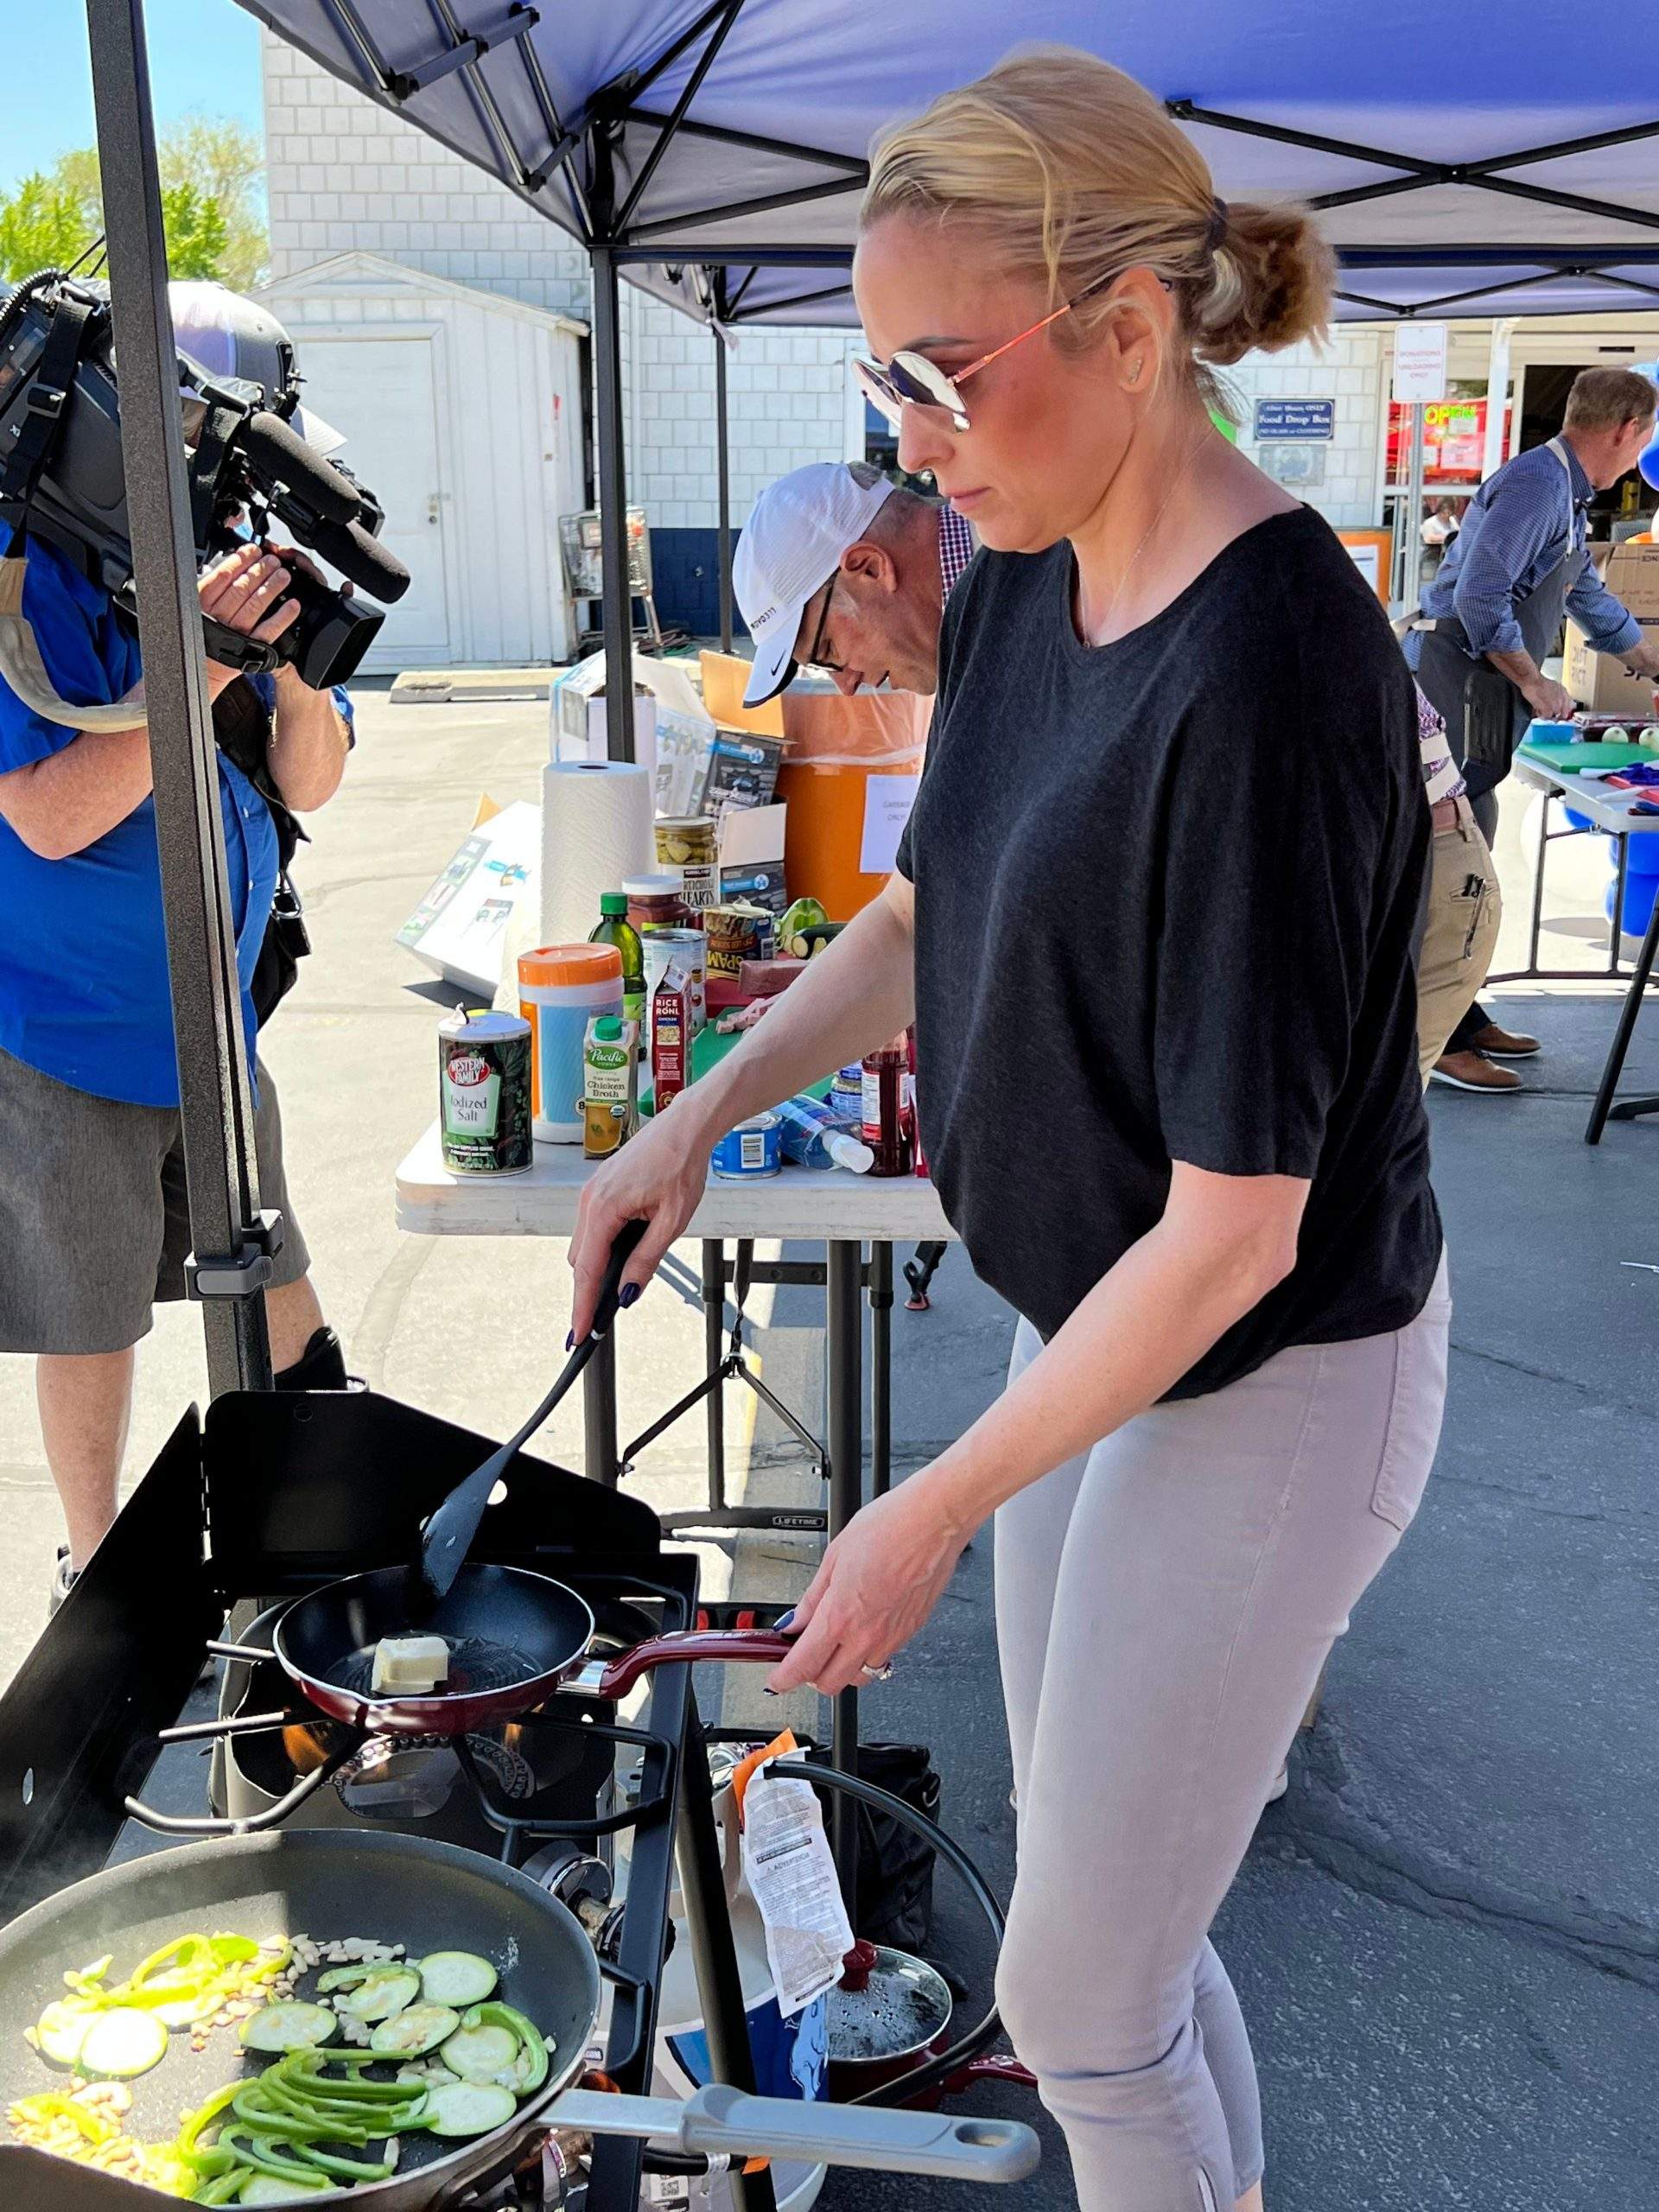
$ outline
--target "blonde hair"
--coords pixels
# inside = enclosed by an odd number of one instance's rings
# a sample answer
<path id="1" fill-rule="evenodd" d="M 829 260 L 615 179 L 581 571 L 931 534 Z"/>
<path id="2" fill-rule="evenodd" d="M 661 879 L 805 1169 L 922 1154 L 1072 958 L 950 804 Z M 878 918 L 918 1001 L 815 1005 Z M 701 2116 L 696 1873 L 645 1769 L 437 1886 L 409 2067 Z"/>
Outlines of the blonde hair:
<path id="1" fill-rule="evenodd" d="M 1275 350 L 1322 332 L 1327 321 L 1335 262 L 1306 209 L 1293 205 L 1222 204 L 1203 157 L 1151 94 L 1118 68 L 1075 48 L 1045 45 L 1011 54 L 980 79 L 940 96 L 918 118 L 892 128 L 875 144 L 860 226 L 893 213 L 950 221 L 984 240 L 1003 273 L 1043 274 L 1052 308 L 1124 269 L 1142 265 L 1172 286 L 1190 372 L 1209 404 L 1225 404 L 1209 365 L 1231 365 L 1253 349 Z M 1093 298 L 1056 329 L 1057 343 L 1075 324 L 1077 343 L 1088 343 L 1120 304 Z"/>

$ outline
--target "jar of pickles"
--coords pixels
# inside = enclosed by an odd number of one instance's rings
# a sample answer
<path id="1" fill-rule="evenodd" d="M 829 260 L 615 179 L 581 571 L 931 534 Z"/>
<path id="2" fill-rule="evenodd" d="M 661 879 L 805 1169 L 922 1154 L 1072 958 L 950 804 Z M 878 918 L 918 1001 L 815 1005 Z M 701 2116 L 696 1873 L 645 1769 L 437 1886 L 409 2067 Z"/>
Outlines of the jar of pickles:
<path id="1" fill-rule="evenodd" d="M 717 904 L 717 836 L 715 823 L 712 817 L 658 817 L 654 825 L 657 857 L 661 866 L 680 872 L 683 884 L 682 895 L 690 918 L 699 926 L 701 912 Z"/>
<path id="2" fill-rule="evenodd" d="M 626 920 L 640 933 L 652 927 L 683 928 L 689 919 L 684 901 L 683 871 L 665 868 L 658 872 L 624 878 L 621 888 L 627 900 Z"/>

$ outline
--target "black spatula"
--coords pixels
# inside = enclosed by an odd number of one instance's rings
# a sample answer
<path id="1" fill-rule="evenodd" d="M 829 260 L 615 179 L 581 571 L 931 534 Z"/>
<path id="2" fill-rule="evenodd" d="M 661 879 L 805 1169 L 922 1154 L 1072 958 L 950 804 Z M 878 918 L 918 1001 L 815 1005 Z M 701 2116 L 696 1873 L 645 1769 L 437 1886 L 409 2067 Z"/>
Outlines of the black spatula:
<path id="1" fill-rule="evenodd" d="M 410 1574 L 410 1611 L 413 1622 L 425 1620 L 449 1591 L 474 1539 L 492 1491 L 515 1454 L 547 1420 L 581 1374 L 616 1318 L 622 1272 L 648 1226 L 643 1219 L 626 1222 L 613 1241 L 590 1331 L 572 1351 L 550 1390 L 516 1433 L 450 1492 L 427 1522 L 419 1556 Z"/>

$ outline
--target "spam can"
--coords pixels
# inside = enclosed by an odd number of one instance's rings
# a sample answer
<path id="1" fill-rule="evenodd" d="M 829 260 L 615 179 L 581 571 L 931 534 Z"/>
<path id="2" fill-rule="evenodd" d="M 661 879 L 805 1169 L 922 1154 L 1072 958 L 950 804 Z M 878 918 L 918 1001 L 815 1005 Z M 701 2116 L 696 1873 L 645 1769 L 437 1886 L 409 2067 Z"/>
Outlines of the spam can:
<path id="1" fill-rule="evenodd" d="M 531 1032 L 529 1021 L 509 1012 L 457 1013 L 443 1021 L 439 1029 L 440 1123 L 442 1164 L 451 1173 L 471 1175 L 512 1174 L 527 1172 L 533 1160 L 531 1106 Z"/>

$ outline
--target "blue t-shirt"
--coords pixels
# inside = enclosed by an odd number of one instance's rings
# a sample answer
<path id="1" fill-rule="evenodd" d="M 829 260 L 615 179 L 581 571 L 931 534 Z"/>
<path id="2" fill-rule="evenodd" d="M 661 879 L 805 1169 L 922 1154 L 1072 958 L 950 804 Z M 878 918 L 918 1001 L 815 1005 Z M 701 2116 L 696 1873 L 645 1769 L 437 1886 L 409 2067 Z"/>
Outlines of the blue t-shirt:
<path id="1" fill-rule="evenodd" d="M 0 1050 L 51 1077 L 97 1096 L 148 1106 L 177 1106 L 179 1096 L 153 799 L 148 797 L 128 817 L 82 851 L 60 860 L 39 857 L 0 817 Z M 50 547 L 30 542 L 22 609 L 32 625 L 46 671 L 61 697 L 73 703 L 112 703 L 130 693 L 142 674 L 137 643 L 117 620 L 111 601 Z M 217 765 L 245 1042 L 251 1059 L 257 1025 L 248 991 L 270 915 L 278 871 L 277 833 L 268 805 L 246 777 L 219 753 Z M 0 774 L 49 757 L 79 735 L 35 715 L 0 678 Z M 255 677 L 270 703 L 270 681 Z M 0 553 L 11 534 L 0 524 Z"/>

